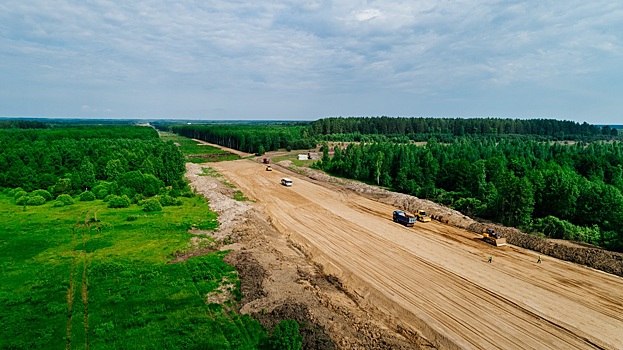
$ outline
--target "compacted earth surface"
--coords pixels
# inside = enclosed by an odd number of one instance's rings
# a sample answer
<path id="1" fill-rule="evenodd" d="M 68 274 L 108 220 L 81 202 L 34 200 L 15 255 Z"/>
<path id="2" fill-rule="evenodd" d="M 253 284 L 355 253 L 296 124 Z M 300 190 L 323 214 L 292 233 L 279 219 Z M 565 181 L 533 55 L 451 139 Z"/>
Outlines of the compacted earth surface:
<path id="1" fill-rule="evenodd" d="M 540 253 L 511 245 L 496 247 L 483 242 L 478 235 L 461 227 L 468 227 L 469 218 L 427 208 L 436 220 L 405 227 L 392 221 L 392 211 L 398 207 L 416 211 L 403 203 L 404 195 L 369 193 L 342 185 L 340 180 L 329 181 L 294 173 L 286 162 L 275 165 L 269 173 L 259 161 L 247 160 L 205 164 L 187 164 L 187 175 L 195 190 L 208 198 L 212 209 L 218 212 L 221 225 L 218 231 L 210 234 L 220 242 L 221 249 L 232 250 L 226 259 L 239 270 L 243 296 L 239 312 L 251 314 L 267 327 L 282 319 L 295 319 L 300 323 L 306 349 L 401 349 L 434 348 L 501 349 L 554 349 L 621 348 L 623 340 L 623 278 L 542 254 L 542 263 L 536 263 Z M 211 167 L 224 177 L 203 176 L 203 167 Z M 251 200 L 241 202 L 231 199 L 237 189 Z M 281 177 L 293 178 L 293 187 L 281 186 Z"/>

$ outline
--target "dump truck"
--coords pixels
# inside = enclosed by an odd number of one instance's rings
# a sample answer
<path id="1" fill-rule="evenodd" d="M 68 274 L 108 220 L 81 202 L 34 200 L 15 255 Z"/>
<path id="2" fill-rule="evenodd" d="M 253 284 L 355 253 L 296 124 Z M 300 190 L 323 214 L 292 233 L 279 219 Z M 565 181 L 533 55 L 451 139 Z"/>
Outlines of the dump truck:
<path id="1" fill-rule="evenodd" d="M 282 178 L 281 180 L 281 184 L 284 186 L 291 187 L 292 185 L 292 180 L 288 178 Z"/>
<path id="2" fill-rule="evenodd" d="M 395 210 L 393 213 L 393 221 L 399 223 L 400 223 L 408 227 L 411 227 L 415 225 L 416 219 L 415 217 L 410 215 L 403 211 L 399 210 Z"/>
<path id="3" fill-rule="evenodd" d="M 494 229 L 492 228 L 487 228 L 483 231 L 482 238 L 483 240 L 488 243 L 497 246 L 502 246 L 506 245 L 506 238 L 502 237 L 501 236 L 500 234 L 496 233 Z"/>
<path id="4" fill-rule="evenodd" d="M 418 221 L 425 222 L 430 222 L 431 220 L 431 219 L 426 213 L 424 210 L 418 210 L 415 215 Z"/>

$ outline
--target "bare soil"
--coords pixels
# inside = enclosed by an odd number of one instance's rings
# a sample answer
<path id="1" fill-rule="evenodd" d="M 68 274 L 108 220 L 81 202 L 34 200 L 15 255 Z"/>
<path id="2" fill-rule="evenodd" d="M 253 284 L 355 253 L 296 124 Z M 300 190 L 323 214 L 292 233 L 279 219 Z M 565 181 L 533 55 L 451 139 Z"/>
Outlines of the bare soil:
<path id="1" fill-rule="evenodd" d="M 417 334 L 406 337 L 401 332 L 389 328 L 378 318 L 371 316 L 366 309 L 359 306 L 353 296 L 344 291 L 339 281 L 332 277 L 327 277 L 322 271 L 322 267 L 308 258 L 285 236 L 276 230 L 271 219 L 261 207 L 251 202 L 240 202 L 232 199 L 236 190 L 223 184 L 224 179 L 199 175 L 203 173 L 201 164 L 186 163 L 187 177 L 195 191 L 203 195 L 209 200 L 211 209 L 219 214 L 219 228 L 214 232 L 193 231 L 198 236 L 210 235 L 217 242 L 217 246 L 199 247 L 195 244 L 190 244 L 188 251 L 178 253 L 177 261 L 215 249 L 231 250 L 225 261 L 236 267 L 241 280 L 242 298 L 239 309 L 240 313 L 250 314 L 269 329 L 283 319 L 296 319 L 301 326 L 301 333 L 304 337 L 303 349 L 407 349 L 430 348 L 429 343 Z M 262 172 L 266 172 L 263 165 L 254 163 Z M 209 167 L 214 167 L 217 163 L 210 163 Z"/>
<path id="2" fill-rule="evenodd" d="M 323 175 L 307 169 L 294 169 L 306 176 L 291 172 L 286 161 L 274 166 L 272 172 L 265 171 L 264 166 L 251 160 L 209 164 L 256 203 L 231 205 L 224 199 L 233 196 L 213 178 L 195 176 L 202 172 L 199 165 L 188 164 L 188 175 L 196 189 L 208 197 L 212 206 L 220 215 L 223 230 L 231 232 L 232 252 L 227 258 L 240 270 L 244 296 L 240 311 L 255 315 L 268 324 L 282 317 L 299 319 L 319 333 L 306 333 L 306 348 L 373 349 L 451 348 L 490 349 L 498 348 L 557 349 L 621 348 L 623 335 L 623 278 L 547 255 L 541 264 L 536 263 L 539 253 L 515 246 L 515 241 L 531 240 L 510 229 L 500 228 L 511 245 L 496 248 L 483 242 L 475 232 L 482 232 L 483 224 L 434 203 Z M 410 211 L 426 209 L 435 220 L 408 228 L 392 222 L 391 213 L 396 207 Z M 608 258 L 608 252 L 583 249 L 584 261 L 604 259 L 616 270 L 618 254 Z M 543 245 L 542 250 L 552 249 L 551 256 L 565 250 L 586 248 L 562 245 L 538 239 L 528 244 Z M 286 175 L 295 181 L 292 187 L 282 187 L 278 180 Z M 491 265 L 486 262 L 488 254 L 494 257 Z M 270 315 L 265 321 L 260 315 Z"/>
<path id="3" fill-rule="evenodd" d="M 211 146 L 214 147 L 219 148 L 229 153 L 238 155 L 242 158 L 253 156 L 255 154 L 242 152 L 237 150 L 225 147 L 215 144 L 210 143 L 202 140 L 196 139 L 192 139 L 201 145 Z"/>

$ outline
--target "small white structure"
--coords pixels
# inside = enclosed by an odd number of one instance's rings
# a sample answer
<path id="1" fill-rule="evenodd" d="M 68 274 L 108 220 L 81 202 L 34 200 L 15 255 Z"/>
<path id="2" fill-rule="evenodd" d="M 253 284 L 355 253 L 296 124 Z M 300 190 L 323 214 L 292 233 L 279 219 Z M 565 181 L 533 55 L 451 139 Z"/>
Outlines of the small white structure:
<path id="1" fill-rule="evenodd" d="M 309 156 L 305 154 L 298 154 L 298 160 L 308 160 L 309 158 Z"/>

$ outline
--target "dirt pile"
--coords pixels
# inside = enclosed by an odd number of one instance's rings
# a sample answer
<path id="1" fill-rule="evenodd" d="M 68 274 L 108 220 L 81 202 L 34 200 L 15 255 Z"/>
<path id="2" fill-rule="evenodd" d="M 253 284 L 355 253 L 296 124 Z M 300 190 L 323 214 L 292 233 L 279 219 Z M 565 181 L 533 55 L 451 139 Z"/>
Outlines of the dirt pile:
<path id="1" fill-rule="evenodd" d="M 558 240 L 547 239 L 524 233 L 515 228 L 511 228 L 497 225 L 489 225 L 481 223 L 473 223 L 468 229 L 473 232 L 481 232 L 487 227 L 492 227 L 503 236 L 507 238 L 507 242 L 511 244 L 539 252 L 549 256 L 583 265 L 616 275 L 623 276 L 623 254 L 609 251 L 598 248 L 580 245 Z"/>
<path id="2" fill-rule="evenodd" d="M 279 165 L 317 181 L 337 184 L 343 187 L 367 196 L 383 203 L 392 205 L 405 211 L 414 212 L 421 209 L 426 211 L 434 219 L 446 224 L 468 230 L 480 235 L 486 227 L 491 227 L 507 239 L 508 243 L 560 259 L 591 267 L 612 274 L 623 276 L 623 254 L 609 251 L 598 248 L 582 246 L 540 237 L 524 233 L 515 228 L 511 228 L 498 225 L 486 224 L 478 222 L 457 211 L 427 200 L 404 194 L 391 192 L 378 187 L 365 184 L 360 182 L 333 177 L 323 172 L 308 168 L 295 167 L 290 161 L 281 161 Z"/>

